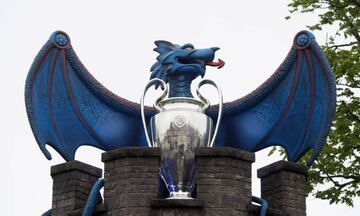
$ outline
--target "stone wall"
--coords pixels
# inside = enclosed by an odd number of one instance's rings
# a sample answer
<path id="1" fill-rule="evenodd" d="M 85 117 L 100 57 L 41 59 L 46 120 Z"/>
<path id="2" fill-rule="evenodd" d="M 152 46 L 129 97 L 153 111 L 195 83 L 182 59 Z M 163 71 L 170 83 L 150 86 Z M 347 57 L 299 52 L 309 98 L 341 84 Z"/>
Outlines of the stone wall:
<path id="1" fill-rule="evenodd" d="M 151 207 L 151 201 L 158 198 L 159 192 L 159 174 L 160 152 L 158 148 L 122 148 L 102 154 L 102 160 L 105 164 L 104 185 L 104 203 L 106 203 L 110 215 L 150 215 L 153 210 Z"/>
<path id="2" fill-rule="evenodd" d="M 259 215 L 260 207 L 251 203 L 251 166 L 255 159 L 253 153 L 231 148 L 200 148 L 195 150 L 197 169 L 197 182 L 195 199 L 189 200 L 168 200 L 161 197 L 161 187 L 159 175 L 160 153 L 159 148 L 123 148 L 103 153 L 102 158 L 105 166 L 104 181 L 104 202 L 98 205 L 94 215 L 99 216 L 119 215 L 184 216 L 196 215 L 211 216 L 252 216 Z M 258 176 L 261 180 L 261 196 L 269 202 L 268 216 L 293 215 L 306 215 L 305 192 L 306 168 L 290 162 L 280 161 L 258 170 Z M 54 180 L 52 215 L 81 215 L 86 202 L 87 197 L 92 186 L 97 179 L 101 177 L 101 169 L 76 161 L 53 166 L 50 172 Z"/>
<path id="3" fill-rule="evenodd" d="M 197 182 L 197 199 L 204 201 L 204 215 L 220 215 L 233 216 L 248 215 L 247 210 L 248 207 L 251 203 L 251 165 L 255 160 L 255 155 L 252 153 L 231 148 L 202 148 L 196 150 L 196 162 L 198 171 Z"/>
<path id="4" fill-rule="evenodd" d="M 96 180 L 102 176 L 102 170 L 98 168 L 92 166 L 78 161 L 72 161 L 65 163 L 61 164 L 51 167 L 51 175 L 53 179 L 53 188 L 52 207 L 51 216 L 59 216 L 66 215 L 74 210 L 84 207 L 91 189 Z"/>
<path id="5" fill-rule="evenodd" d="M 305 189 L 307 173 L 307 168 L 292 162 L 279 161 L 259 169 L 257 174 L 260 179 L 261 177 L 261 197 L 268 201 L 270 207 L 281 210 L 284 215 L 306 216 L 306 191 Z"/>

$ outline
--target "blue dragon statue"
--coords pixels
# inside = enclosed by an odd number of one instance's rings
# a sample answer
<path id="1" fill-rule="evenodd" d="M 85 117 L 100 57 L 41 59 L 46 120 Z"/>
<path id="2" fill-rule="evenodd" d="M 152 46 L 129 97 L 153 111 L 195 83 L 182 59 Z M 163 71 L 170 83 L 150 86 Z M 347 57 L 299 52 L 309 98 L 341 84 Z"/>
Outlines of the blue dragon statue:
<path id="1" fill-rule="evenodd" d="M 46 157 L 51 160 L 51 156 L 46 148 L 46 144 L 50 145 L 66 160 L 73 160 L 77 149 L 82 145 L 89 145 L 106 151 L 122 147 L 146 147 L 147 145 L 140 115 L 140 105 L 115 95 L 99 83 L 85 68 L 73 50 L 68 35 L 60 30 L 53 33 L 35 59 L 27 76 L 25 92 L 25 101 L 30 124 L 38 145 Z M 309 167 L 317 157 L 323 146 L 330 127 L 335 108 L 335 83 L 333 75 L 325 56 L 309 31 L 301 31 L 295 36 L 293 44 L 284 61 L 271 77 L 247 96 L 224 104 L 223 116 L 215 142 L 215 146 L 227 146 L 255 152 L 270 146 L 283 146 L 290 161 L 298 161 L 309 149 L 314 150 L 308 162 Z M 196 77 L 205 75 L 206 66 L 216 66 L 221 69 L 225 63 L 221 60 L 214 62 L 215 53 L 219 48 L 196 49 L 192 44 L 178 45 L 165 41 L 156 41 L 157 62 L 151 67 L 151 78 L 159 78 L 169 84 L 169 97 L 193 97 L 190 87 L 191 83 Z M 104 182 L 100 179 L 93 188 L 83 215 L 91 215 L 97 202 L 98 192 Z M 262 204 L 261 215 L 265 215 L 267 204 L 265 200 L 253 196 L 253 201 Z M 208 114 L 215 122 L 218 112 L 217 104 L 209 108 Z M 147 106 L 145 113 L 147 121 L 157 113 L 155 109 Z M 51 215 L 50 210 L 43 215 Z"/>
<path id="2" fill-rule="evenodd" d="M 33 133 L 40 148 L 47 158 L 51 160 L 51 156 L 46 148 L 46 144 L 50 145 L 66 160 L 73 160 L 78 146 L 89 145 L 106 151 L 127 146 L 147 146 L 140 116 L 140 105 L 115 95 L 99 83 L 85 68 L 73 50 L 68 35 L 61 31 L 56 31 L 38 54 L 28 74 L 26 82 L 25 98 L 28 117 Z M 325 57 L 311 33 L 307 31 L 301 31 L 295 37 L 294 42 L 285 60 L 270 78 L 247 96 L 224 104 L 223 117 L 214 146 L 228 146 L 255 152 L 268 147 L 278 145 L 284 148 L 290 161 L 298 161 L 310 148 L 314 151 L 308 163 L 309 166 L 320 153 L 330 127 L 335 108 L 335 84 L 333 74 Z M 223 60 L 213 61 L 218 48 L 196 49 L 191 43 L 181 46 L 165 41 L 156 41 L 157 62 L 151 67 L 151 78 L 159 78 L 168 83 L 170 88 L 169 97 L 193 97 L 190 90 L 191 81 L 197 77 L 205 75 L 206 66 L 216 66 L 220 69 L 224 64 Z M 216 122 L 217 109 L 216 105 L 208 109 L 208 113 Z M 155 109 L 147 107 L 145 112 L 147 120 L 156 113 Z"/>

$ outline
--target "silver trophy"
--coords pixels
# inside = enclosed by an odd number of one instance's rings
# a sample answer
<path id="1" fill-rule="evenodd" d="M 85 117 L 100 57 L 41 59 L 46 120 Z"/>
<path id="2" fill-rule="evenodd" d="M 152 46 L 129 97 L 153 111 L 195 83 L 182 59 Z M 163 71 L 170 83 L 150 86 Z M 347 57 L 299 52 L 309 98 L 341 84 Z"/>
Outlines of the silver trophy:
<path id="1" fill-rule="evenodd" d="M 188 97 L 178 97 L 166 98 L 168 92 L 168 88 L 166 83 L 159 79 L 152 79 L 145 87 L 141 100 L 141 109 L 142 119 L 147 140 L 149 147 L 160 147 L 161 151 L 161 160 L 160 175 L 164 181 L 170 194 L 169 199 L 191 199 L 191 193 L 194 188 L 196 181 L 196 166 L 195 161 L 194 148 L 201 147 L 211 147 L 213 146 L 221 118 L 222 108 L 222 94 L 220 89 L 212 80 L 202 80 L 198 85 L 196 92 L 200 100 Z M 146 120 L 144 113 L 144 100 L 147 90 L 155 84 L 160 85 L 164 91 L 162 95 L 155 101 L 154 107 L 160 112 L 150 119 L 150 127 L 151 141 L 148 133 Z M 217 89 L 219 98 L 219 110 L 216 125 L 214 129 L 212 119 L 204 113 L 210 105 L 209 100 L 202 96 L 199 90 L 204 84 L 209 84 L 213 86 Z"/>

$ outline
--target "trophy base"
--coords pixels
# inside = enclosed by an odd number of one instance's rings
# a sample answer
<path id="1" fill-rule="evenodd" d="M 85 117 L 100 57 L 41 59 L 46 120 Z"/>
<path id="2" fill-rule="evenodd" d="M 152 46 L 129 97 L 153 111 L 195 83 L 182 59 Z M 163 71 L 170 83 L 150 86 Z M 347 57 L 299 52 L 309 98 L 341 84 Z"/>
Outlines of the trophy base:
<path id="1" fill-rule="evenodd" d="M 170 196 L 167 198 L 165 199 L 194 199 L 190 196 L 192 195 L 188 192 L 170 192 Z"/>

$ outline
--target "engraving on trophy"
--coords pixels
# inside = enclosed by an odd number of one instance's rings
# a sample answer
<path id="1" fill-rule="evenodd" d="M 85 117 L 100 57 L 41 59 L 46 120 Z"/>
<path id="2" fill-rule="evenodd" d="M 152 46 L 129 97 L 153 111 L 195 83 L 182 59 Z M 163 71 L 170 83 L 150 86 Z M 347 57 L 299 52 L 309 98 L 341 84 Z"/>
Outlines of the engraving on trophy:
<path id="1" fill-rule="evenodd" d="M 186 122 L 186 118 L 182 115 L 178 115 L 174 118 L 173 122 L 176 127 L 181 128 L 184 126 L 185 126 Z"/>

